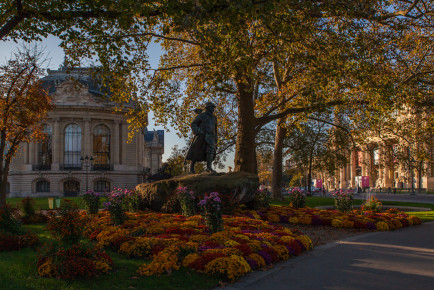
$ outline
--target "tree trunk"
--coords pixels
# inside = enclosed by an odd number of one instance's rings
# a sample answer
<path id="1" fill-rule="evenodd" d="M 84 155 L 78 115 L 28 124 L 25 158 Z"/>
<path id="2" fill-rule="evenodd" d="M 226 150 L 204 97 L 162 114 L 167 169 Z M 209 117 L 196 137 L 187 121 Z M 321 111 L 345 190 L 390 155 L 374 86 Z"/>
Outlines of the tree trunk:
<path id="1" fill-rule="evenodd" d="M 273 155 L 273 161 L 272 182 L 272 186 L 273 198 L 278 199 L 283 199 L 281 187 L 282 180 L 282 176 L 283 148 L 283 142 L 287 132 L 287 129 L 281 125 L 286 121 L 283 119 L 278 119 L 276 131 L 275 143 Z"/>
<path id="2" fill-rule="evenodd" d="M 248 85 L 239 82 L 237 83 L 238 97 L 238 121 L 235 158 L 234 163 L 234 171 L 242 171 L 257 174 L 256 153 L 256 146 L 255 141 L 256 135 L 253 97 L 252 92 L 249 90 Z"/>
<path id="3" fill-rule="evenodd" d="M 308 177 L 308 193 L 310 197 L 312 194 L 311 186 L 312 182 L 312 164 L 313 154 L 311 153 L 309 158 L 309 162 Z"/>
<path id="4" fill-rule="evenodd" d="M 0 177 L 1 178 L 0 183 L 0 207 L 6 205 L 6 198 L 7 180 L 7 175 L 9 174 L 5 174 L 3 171 Z"/>

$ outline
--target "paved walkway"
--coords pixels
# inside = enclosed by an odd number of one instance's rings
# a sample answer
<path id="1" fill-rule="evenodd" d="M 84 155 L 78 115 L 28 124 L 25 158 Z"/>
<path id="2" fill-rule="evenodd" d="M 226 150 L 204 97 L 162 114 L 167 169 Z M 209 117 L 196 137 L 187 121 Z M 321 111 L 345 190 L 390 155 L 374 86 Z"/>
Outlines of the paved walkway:
<path id="1" fill-rule="evenodd" d="M 417 226 L 402 229 L 391 232 L 376 232 L 353 237 L 318 247 L 304 255 L 291 259 L 285 263 L 277 264 L 274 269 L 267 271 L 259 271 L 251 273 L 240 281 L 225 288 L 226 290 L 243 289 L 355 289 L 434 289 L 434 221 Z"/>
<path id="2" fill-rule="evenodd" d="M 395 201 L 410 202 L 423 203 L 427 203 L 434 204 L 434 194 L 419 194 L 417 193 L 413 195 L 409 194 L 398 194 L 380 193 L 376 193 L 376 195 L 380 201 Z M 361 199 L 362 197 L 361 193 L 360 195 L 355 195 L 356 200 L 357 199 Z"/>

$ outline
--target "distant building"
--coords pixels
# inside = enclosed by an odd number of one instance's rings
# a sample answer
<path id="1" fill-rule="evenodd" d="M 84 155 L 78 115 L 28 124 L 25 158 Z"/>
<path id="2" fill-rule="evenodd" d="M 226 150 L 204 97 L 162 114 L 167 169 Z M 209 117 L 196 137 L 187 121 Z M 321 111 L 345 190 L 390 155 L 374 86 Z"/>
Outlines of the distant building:
<path id="1" fill-rule="evenodd" d="M 358 145 L 357 149 L 346 152 L 347 163 L 336 169 L 333 174 L 318 171 L 314 173 L 314 178 L 322 180 L 325 187 L 331 189 L 338 188 L 372 188 L 386 190 L 395 188 L 408 190 L 412 189 L 434 191 L 434 147 L 421 139 L 410 141 L 406 140 L 405 136 L 400 136 L 396 134 L 387 133 L 383 133 L 380 138 L 378 131 L 373 130 L 371 131 L 366 131 L 366 137 L 362 145 Z M 417 115 L 417 121 L 421 124 L 427 120 L 427 112 L 415 115 L 411 109 L 405 109 L 395 112 L 396 119 L 393 120 L 397 126 L 405 127 L 405 123 L 410 122 Z M 413 152 L 419 148 L 419 153 L 423 152 L 424 158 L 420 158 Z M 426 138 L 434 138 L 432 131 L 427 131 Z"/>
<path id="2" fill-rule="evenodd" d="M 164 130 L 148 131 L 145 126 L 134 137 L 131 142 L 127 144 L 128 126 L 126 120 L 122 112 L 114 112 L 115 103 L 109 101 L 106 94 L 99 84 L 90 78 L 88 68 L 77 68 L 69 71 L 63 68 L 59 70 L 48 70 L 48 76 L 43 78 L 43 84 L 52 96 L 56 108 L 48 114 L 48 120 L 45 127 L 45 132 L 48 137 L 42 143 L 23 143 L 12 161 L 8 182 L 11 197 L 24 196 L 75 196 L 86 191 L 86 187 L 90 190 L 101 192 L 111 191 L 114 187 L 133 188 L 143 181 L 146 173 L 154 173 L 161 167 L 164 150 Z"/>
<path id="3" fill-rule="evenodd" d="M 390 158 L 382 151 L 382 147 L 378 147 L 374 142 L 368 146 L 363 147 L 361 151 L 353 151 L 348 154 L 348 158 L 349 162 L 344 166 L 337 169 L 334 175 L 318 172 L 314 172 L 314 178 L 323 180 L 323 184 L 329 189 L 338 188 L 376 188 L 389 189 L 387 188 L 409 189 L 413 188 L 418 189 L 422 189 L 430 191 L 434 191 L 434 157 L 430 161 L 423 164 L 424 169 L 422 172 L 415 169 L 409 170 L 408 165 L 400 163 Z"/>

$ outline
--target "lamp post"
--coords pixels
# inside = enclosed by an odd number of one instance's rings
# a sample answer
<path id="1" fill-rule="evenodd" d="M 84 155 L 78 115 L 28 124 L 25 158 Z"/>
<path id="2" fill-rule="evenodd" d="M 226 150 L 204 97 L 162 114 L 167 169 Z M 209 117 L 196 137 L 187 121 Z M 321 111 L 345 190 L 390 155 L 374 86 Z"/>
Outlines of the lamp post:
<path id="1" fill-rule="evenodd" d="M 147 182 L 150 172 L 150 168 L 146 167 L 144 167 L 143 170 L 143 183 Z"/>
<path id="2" fill-rule="evenodd" d="M 85 167 L 86 171 L 86 193 L 88 190 L 88 170 L 91 165 L 92 165 L 93 161 L 94 160 L 92 156 L 85 155 L 85 157 L 81 156 L 80 160 L 83 166 Z"/>

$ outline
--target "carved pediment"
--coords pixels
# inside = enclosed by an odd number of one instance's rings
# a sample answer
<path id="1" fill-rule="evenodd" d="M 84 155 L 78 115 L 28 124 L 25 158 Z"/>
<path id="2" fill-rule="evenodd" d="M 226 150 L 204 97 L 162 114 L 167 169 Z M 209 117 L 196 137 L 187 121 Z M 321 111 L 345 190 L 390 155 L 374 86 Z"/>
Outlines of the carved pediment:
<path id="1" fill-rule="evenodd" d="M 54 103 L 59 104 L 96 104 L 97 102 L 93 96 L 88 92 L 88 88 L 84 85 L 76 81 L 70 80 L 63 82 L 58 86 L 56 86 L 56 91 L 52 95 L 54 99 Z"/>

